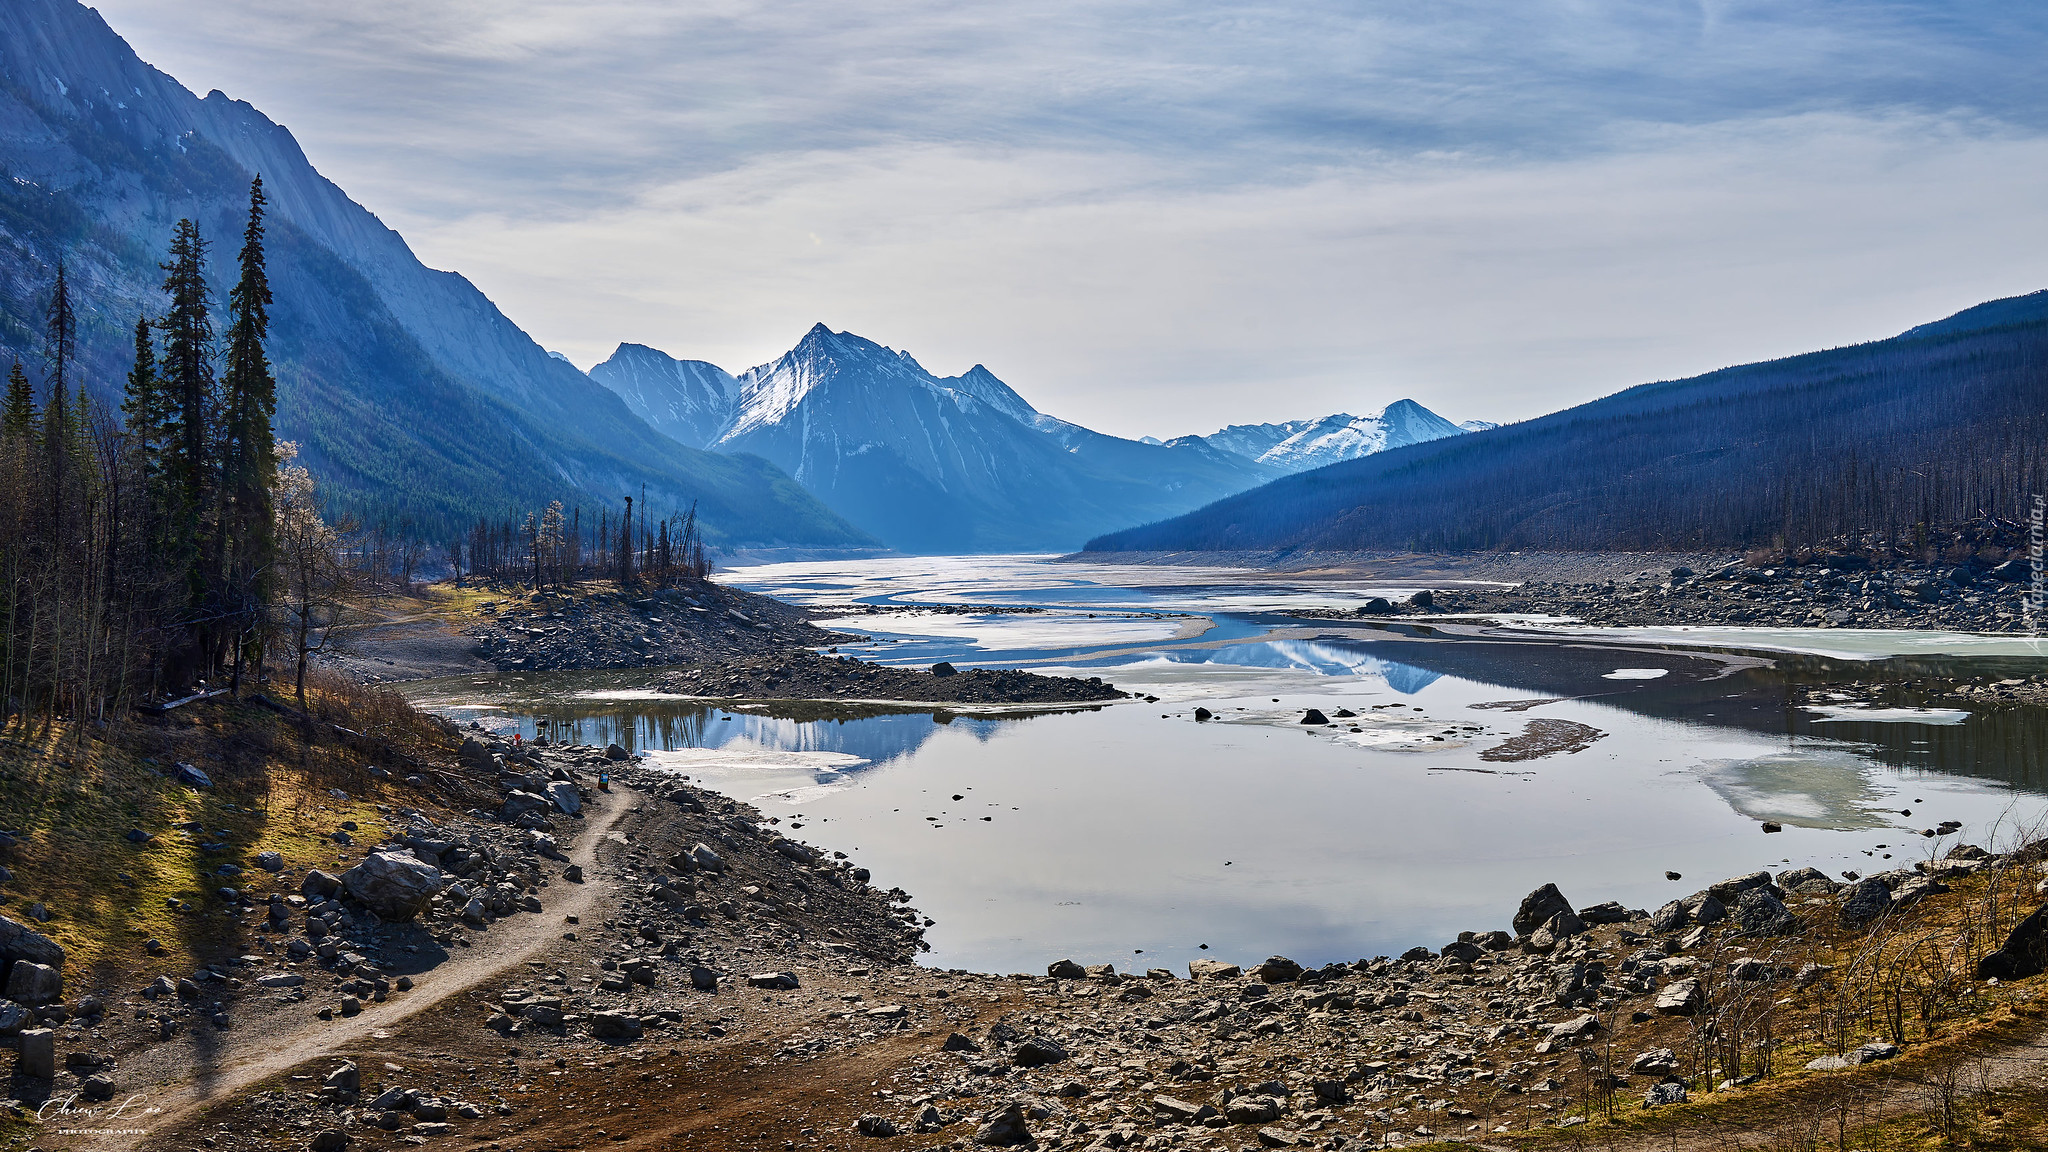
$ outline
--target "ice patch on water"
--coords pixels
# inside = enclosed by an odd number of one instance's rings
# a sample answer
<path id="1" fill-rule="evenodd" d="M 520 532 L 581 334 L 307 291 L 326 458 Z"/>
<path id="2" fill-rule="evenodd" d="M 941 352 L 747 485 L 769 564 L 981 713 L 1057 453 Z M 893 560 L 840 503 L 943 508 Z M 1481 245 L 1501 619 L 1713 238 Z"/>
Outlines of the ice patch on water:
<path id="1" fill-rule="evenodd" d="M 2048 657 L 2048 638 L 1939 631 L 1831 628 L 1826 629 L 1719 626 L 1666 626 L 1662 627 L 1584 627 L 1555 629 L 1550 634 L 1586 638 L 1652 641 L 1673 644 L 1791 652 L 1845 660 L 1872 660 L 1915 655 Z"/>
<path id="2" fill-rule="evenodd" d="M 836 771 L 863 766 L 871 762 L 865 758 L 845 753 L 819 750 L 780 750 L 749 745 L 720 748 L 691 748 L 646 751 L 644 763 L 653 768 L 681 773 L 690 773 L 721 769 L 798 769 L 812 771 Z"/>
<path id="3" fill-rule="evenodd" d="M 1888 826 L 1888 815 L 1877 810 L 1886 800 L 1877 783 L 1874 763 L 1844 748 L 1809 748 L 1776 752 L 1748 759 L 1704 761 L 1695 770 L 1702 781 L 1737 812 L 1751 818 L 1816 829 L 1859 830 Z"/>
<path id="4" fill-rule="evenodd" d="M 1668 674 L 1669 670 L 1662 668 L 1619 668 L 1605 674 L 1602 678 L 1613 680 L 1647 680 L 1660 678 Z"/>
<path id="5" fill-rule="evenodd" d="M 1934 725 L 1960 725 L 1972 716 L 1967 710 L 1909 707 L 1882 708 L 1853 705 L 1805 705 L 1806 710 L 1823 715 L 1816 723 L 1851 721 L 1907 723 Z"/>

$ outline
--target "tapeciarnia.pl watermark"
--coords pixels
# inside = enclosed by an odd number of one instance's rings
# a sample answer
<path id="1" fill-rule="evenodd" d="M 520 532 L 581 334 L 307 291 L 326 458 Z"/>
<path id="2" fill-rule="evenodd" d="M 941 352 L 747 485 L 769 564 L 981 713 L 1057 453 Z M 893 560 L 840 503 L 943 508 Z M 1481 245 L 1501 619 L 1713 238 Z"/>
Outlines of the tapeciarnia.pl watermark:
<path id="1" fill-rule="evenodd" d="M 2033 495 L 2029 519 L 2030 586 L 2024 603 L 2024 618 L 2029 631 L 2039 632 L 2043 611 L 2048 609 L 2048 560 L 2044 560 L 2044 536 L 2048 536 L 2048 531 L 2044 531 L 2044 520 L 2048 520 L 2048 497 Z"/>

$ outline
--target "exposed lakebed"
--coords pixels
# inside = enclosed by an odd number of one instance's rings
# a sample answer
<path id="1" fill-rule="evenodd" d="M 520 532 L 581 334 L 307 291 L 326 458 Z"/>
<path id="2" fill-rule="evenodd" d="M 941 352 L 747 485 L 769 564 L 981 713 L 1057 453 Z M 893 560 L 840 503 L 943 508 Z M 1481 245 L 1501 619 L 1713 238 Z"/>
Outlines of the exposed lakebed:
<path id="1" fill-rule="evenodd" d="M 759 806 L 793 836 L 850 854 L 932 917 L 930 964 L 988 970 L 1034 970 L 1059 957 L 1144 968 L 1204 956 L 1253 961 L 1275 953 L 1316 964 L 1444 943 L 1460 930 L 1496 928 L 1530 887 L 1553 880 L 1576 900 L 1652 907 L 1730 874 L 1811 864 L 1832 874 L 1893 868 L 2048 810 L 2048 714 L 2036 706 L 1972 709 L 1919 699 L 1905 683 L 1966 672 L 2040 673 L 2048 662 L 2021 650 L 1949 657 L 1908 636 L 1889 659 L 1880 638 L 1862 638 L 1856 656 L 1759 650 L 1723 634 L 1689 640 L 1715 650 L 1668 647 L 1669 637 L 1537 637 L 1466 623 L 1324 626 L 1285 613 L 1384 590 L 1266 580 L 1244 571 L 1077 569 L 1020 557 L 777 565 L 731 572 L 723 580 L 805 604 L 861 606 L 822 625 L 875 638 L 842 650 L 885 663 L 1009 667 L 1101 677 L 1147 700 L 1061 709 L 705 702 L 652 693 L 649 672 L 503 673 L 419 683 L 412 694 L 436 709 L 493 727 L 646 750 L 650 761 Z M 1036 612 L 959 611 L 961 605 L 1006 605 Z M 1922 837 L 1944 821 L 1962 822 L 1958 835 Z M 1325 727 L 1298 723 L 1310 707 L 1333 720 Z M 1498 754 L 1519 739 L 1532 756 Z"/>

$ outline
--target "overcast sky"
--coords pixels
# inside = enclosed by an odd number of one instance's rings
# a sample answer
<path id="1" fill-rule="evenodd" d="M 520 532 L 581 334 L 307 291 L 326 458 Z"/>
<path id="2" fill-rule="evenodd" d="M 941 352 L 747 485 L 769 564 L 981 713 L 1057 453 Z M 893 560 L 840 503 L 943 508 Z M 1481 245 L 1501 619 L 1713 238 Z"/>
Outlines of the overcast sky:
<path id="1" fill-rule="evenodd" d="M 201 93 L 218 87 L 291 128 L 317 167 L 406 236 L 425 263 L 465 273 L 538 340 L 586 367 L 626 340 L 740 370 L 782 353 L 817 320 L 907 350 L 942 375 L 982 362 L 1044 410 L 1115 433 L 1170 435 L 1416 399 L 1454 419 L 1527 417 L 1641 382 L 1880 336 L 1983 300 L 2048 287 L 2048 5 L 2002 0 L 1349 0 L 1341 3 L 1073 2 L 486 0 L 98 0 L 96 6 L 141 55 Z"/>

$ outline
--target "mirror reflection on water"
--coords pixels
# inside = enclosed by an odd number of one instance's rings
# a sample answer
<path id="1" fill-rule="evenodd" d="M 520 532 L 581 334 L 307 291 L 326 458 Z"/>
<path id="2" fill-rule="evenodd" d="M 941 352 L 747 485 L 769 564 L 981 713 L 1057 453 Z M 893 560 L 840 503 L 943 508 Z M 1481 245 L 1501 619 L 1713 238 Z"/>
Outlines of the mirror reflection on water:
<path id="1" fill-rule="evenodd" d="M 1792 652 L 1542 639 L 1440 623 L 1322 628 L 1278 611 L 1370 591 L 1264 584 L 1233 572 L 1208 583 L 1003 558 L 949 559 L 921 594 L 902 560 L 736 570 L 726 580 L 802 602 L 888 606 L 828 625 L 874 637 L 844 650 L 889 663 L 1013 666 L 1096 675 L 1156 700 L 1077 709 L 981 710 L 791 702 L 710 704 L 651 693 L 646 671 L 469 676 L 412 685 L 416 700 L 465 722 L 584 743 L 619 743 L 699 783 L 755 804 L 798 838 L 852 855 L 932 917 L 930 964 L 988 970 L 1034 970 L 1059 957 L 1146 967 L 1205 955 L 1252 961 L 1277 953 L 1315 964 L 1444 943 L 1460 930 L 1502 927 L 1523 893 L 1553 880 L 1579 905 L 1613 899 L 1648 908 L 1733 873 L 1811 864 L 1832 873 L 1881 870 L 2030 825 L 2048 808 L 2048 711 L 2032 706 L 1962 707 L 1924 692 L 1928 679 L 1956 674 L 2038 675 L 2048 662 L 2021 649 L 1950 657 L 1901 643 L 1911 656 L 1857 659 Z M 1515 761 L 1493 752 L 1537 719 L 1592 733 L 1582 749 Z M 927 613 L 899 607 L 910 602 L 1037 607 L 1038 613 Z M 1297 723 L 1310 707 L 1339 721 L 1325 729 Z M 1948 819 L 1965 825 L 1955 837 L 1921 836 Z"/>

